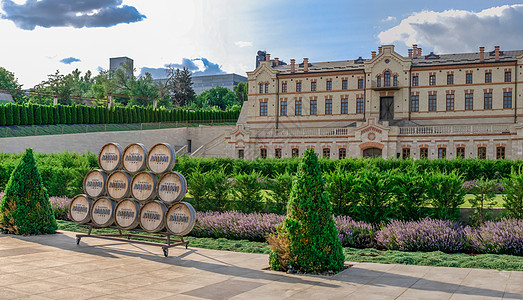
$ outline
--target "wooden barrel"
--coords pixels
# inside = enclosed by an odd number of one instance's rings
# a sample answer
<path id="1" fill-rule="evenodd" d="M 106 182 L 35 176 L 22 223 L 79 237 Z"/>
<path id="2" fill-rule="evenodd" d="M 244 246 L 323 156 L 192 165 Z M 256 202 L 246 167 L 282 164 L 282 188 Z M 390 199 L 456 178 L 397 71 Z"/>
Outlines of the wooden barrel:
<path id="1" fill-rule="evenodd" d="M 83 183 L 83 189 L 85 194 L 92 198 L 97 198 L 106 194 L 106 186 L 107 174 L 100 169 L 96 169 L 88 172 L 84 178 Z"/>
<path id="2" fill-rule="evenodd" d="M 160 231 L 164 228 L 165 224 L 165 217 L 167 209 L 165 205 L 162 202 L 154 200 L 156 201 L 151 201 L 144 204 L 140 210 L 140 225 L 142 229 L 148 232 L 156 232 Z"/>
<path id="3" fill-rule="evenodd" d="M 115 224 L 120 228 L 128 230 L 133 229 L 138 226 L 139 220 L 140 204 L 132 199 L 127 198 L 122 200 L 116 205 L 115 210 Z"/>
<path id="4" fill-rule="evenodd" d="M 175 235 L 182 236 L 189 234 L 192 230 L 195 224 L 196 218 L 195 210 L 189 203 L 183 202 L 178 202 L 169 207 L 166 217 L 166 227 L 169 232 Z"/>
<path id="5" fill-rule="evenodd" d="M 107 143 L 100 149 L 98 157 L 98 163 L 101 169 L 109 173 L 114 171 L 120 169 L 122 163 L 123 149 L 119 144 L 115 143 Z"/>
<path id="6" fill-rule="evenodd" d="M 184 198 L 187 191 L 187 182 L 184 176 L 177 172 L 168 172 L 161 176 L 158 182 L 157 192 L 159 198 L 167 204 L 170 204 L 175 202 L 180 201 Z"/>
<path id="7" fill-rule="evenodd" d="M 157 191 L 157 177 L 151 172 L 146 172 L 144 171 L 139 173 L 134 176 L 131 182 L 131 193 L 134 199 L 141 202 L 152 200 L 156 197 Z"/>
<path id="8" fill-rule="evenodd" d="M 128 145 L 125 149 L 123 153 L 123 158 L 122 165 L 125 170 L 126 171 L 131 174 L 135 174 L 146 169 L 147 167 L 147 153 L 148 153 L 147 149 L 143 144 L 139 143 L 135 143 Z"/>
<path id="9" fill-rule="evenodd" d="M 89 222 L 91 218 L 91 210 L 93 201 L 87 196 L 89 195 L 81 194 L 74 197 L 71 201 L 69 205 L 69 215 L 71 220 L 79 224 L 85 224 Z"/>
<path id="10" fill-rule="evenodd" d="M 116 203 L 107 197 L 100 197 L 94 201 L 92 206 L 91 215 L 91 219 L 92 223 L 98 227 L 107 227 L 113 224 L 114 220 L 114 215 L 115 207 Z"/>
<path id="11" fill-rule="evenodd" d="M 107 195 L 114 200 L 118 201 L 130 196 L 131 184 L 131 176 L 125 172 L 120 170 L 118 170 L 113 172 L 108 176 L 106 185 L 107 187 Z"/>
<path id="12" fill-rule="evenodd" d="M 171 171 L 175 164 L 176 155 L 173 147 L 166 143 L 160 143 L 155 145 L 149 150 L 147 160 L 147 166 L 149 170 L 155 174 L 160 174 Z"/>

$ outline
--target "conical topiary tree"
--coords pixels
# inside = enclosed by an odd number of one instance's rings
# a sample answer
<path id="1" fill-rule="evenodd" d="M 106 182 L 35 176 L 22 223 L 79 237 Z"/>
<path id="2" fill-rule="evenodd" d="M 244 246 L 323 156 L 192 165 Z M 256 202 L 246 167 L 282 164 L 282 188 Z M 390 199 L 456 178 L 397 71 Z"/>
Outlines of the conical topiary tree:
<path id="1" fill-rule="evenodd" d="M 300 163 L 296 177 L 293 182 L 285 220 L 278 228 L 278 235 L 269 237 L 269 242 L 271 246 L 270 265 L 273 270 L 287 271 L 291 265 L 294 270 L 305 273 L 340 272 L 344 267 L 344 257 L 341 243 L 338 237 L 338 233 L 333 219 L 332 210 L 328 195 L 325 191 L 325 182 L 322 176 L 318 159 L 312 148 L 305 152 L 304 160 Z"/>
<path id="2" fill-rule="evenodd" d="M 0 227 L 11 233 L 24 235 L 54 233 L 58 227 L 49 201 L 49 197 L 47 191 L 43 185 L 41 176 L 37 169 L 32 149 L 28 148 L 25 152 L 20 161 L 12 173 L 5 190 L 5 193 L 0 204 Z"/>

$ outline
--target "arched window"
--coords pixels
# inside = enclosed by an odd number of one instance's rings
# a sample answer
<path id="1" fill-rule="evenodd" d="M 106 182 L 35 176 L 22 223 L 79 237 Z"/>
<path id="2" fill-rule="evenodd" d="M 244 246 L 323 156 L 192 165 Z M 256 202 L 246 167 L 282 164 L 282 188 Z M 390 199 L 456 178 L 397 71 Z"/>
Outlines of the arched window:
<path id="1" fill-rule="evenodd" d="M 390 82 L 391 76 L 390 71 L 385 71 L 384 74 L 384 87 L 390 87 Z"/>
<path id="2" fill-rule="evenodd" d="M 381 76 L 378 75 L 377 78 L 377 87 L 381 87 Z"/>
<path id="3" fill-rule="evenodd" d="M 393 86 L 396 87 L 398 86 L 398 77 L 399 76 L 395 75 L 393 77 Z"/>

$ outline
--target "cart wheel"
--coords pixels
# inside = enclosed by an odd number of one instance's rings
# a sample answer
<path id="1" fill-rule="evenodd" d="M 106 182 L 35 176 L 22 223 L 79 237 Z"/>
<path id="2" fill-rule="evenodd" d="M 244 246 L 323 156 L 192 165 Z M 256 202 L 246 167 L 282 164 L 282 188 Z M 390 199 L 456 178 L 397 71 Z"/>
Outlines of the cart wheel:
<path id="1" fill-rule="evenodd" d="M 76 244 L 79 245 L 81 239 L 82 238 L 78 237 L 76 239 Z"/>
<path id="2" fill-rule="evenodd" d="M 162 248 L 164 256 L 167 257 L 168 257 L 168 248 Z"/>

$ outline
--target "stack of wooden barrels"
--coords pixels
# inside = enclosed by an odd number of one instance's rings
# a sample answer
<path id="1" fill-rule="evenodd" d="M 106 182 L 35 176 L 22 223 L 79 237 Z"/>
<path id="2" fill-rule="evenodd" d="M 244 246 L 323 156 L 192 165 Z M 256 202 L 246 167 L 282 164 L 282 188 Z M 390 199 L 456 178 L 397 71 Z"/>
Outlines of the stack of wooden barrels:
<path id="1" fill-rule="evenodd" d="M 139 143 L 130 144 L 124 150 L 118 143 L 108 143 L 101 148 L 98 157 L 99 168 L 88 172 L 83 181 L 84 194 L 77 195 L 72 199 L 69 209 L 70 218 L 75 222 L 81 224 L 89 224 L 94 227 L 99 228 L 109 227 L 115 224 L 119 229 L 129 230 L 138 227 L 147 232 L 160 232 L 166 228 L 168 234 L 179 236 L 185 236 L 193 229 L 196 217 L 193 207 L 188 203 L 182 201 L 187 191 L 187 182 L 183 175 L 177 172 L 172 172 L 176 159 L 174 148 L 165 143 L 156 144 L 148 151 L 144 145 Z"/>

